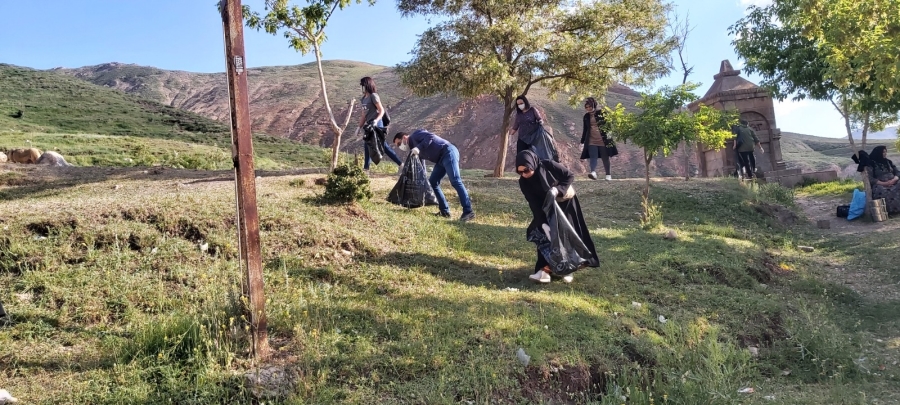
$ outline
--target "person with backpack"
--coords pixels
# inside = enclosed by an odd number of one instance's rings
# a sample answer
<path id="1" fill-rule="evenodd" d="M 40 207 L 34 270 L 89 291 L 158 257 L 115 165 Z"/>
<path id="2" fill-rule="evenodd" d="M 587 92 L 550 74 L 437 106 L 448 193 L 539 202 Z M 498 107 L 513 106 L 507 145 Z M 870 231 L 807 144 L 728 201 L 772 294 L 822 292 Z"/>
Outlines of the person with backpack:
<path id="1" fill-rule="evenodd" d="M 738 161 L 741 168 L 745 173 L 745 179 L 751 179 L 755 176 L 756 162 L 754 152 L 754 147 L 759 146 L 761 153 L 765 152 L 754 130 L 750 128 L 746 120 L 740 118 L 738 126 L 733 128 L 732 132 L 736 135 L 734 146 L 734 150 L 738 153 Z"/>
<path id="2" fill-rule="evenodd" d="M 360 117 L 356 135 L 363 131 L 366 125 L 378 127 L 385 127 L 383 119 L 386 115 L 386 111 L 376 90 L 375 80 L 370 77 L 363 77 L 360 81 L 363 95 L 361 101 L 361 105 L 363 112 Z M 383 142 L 383 148 L 386 155 L 398 165 L 398 174 L 402 169 L 402 163 L 398 156 L 388 144 L 386 138 Z M 371 151 L 368 144 L 364 142 L 364 171 L 369 172 L 371 160 L 370 154 L 377 151 Z"/>
<path id="3" fill-rule="evenodd" d="M 535 232 L 542 232 L 547 240 L 551 239 L 550 225 L 546 213 L 543 208 L 548 193 L 552 193 L 578 237 L 588 249 L 590 257 L 585 257 L 587 267 L 599 267 L 599 260 L 589 230 L 585 223 L 583 214 L 572 184 L 575 178 L 574 174 L 560 164 L 551 160 L 542 160 L 532 151 L 526 150 L 516 154 L 516 172 L 520 177 L 518 181 L 520 189 L 532 212 L 533 218 L 526 230 L 526 236 L 530 241 Z M 553 271 L 546 255 L 539 243 L 535 242 L 537 246 L 537 258 L 534 268 L 535 273 L 529 276 L 532 281 L 540 283 L 550 283 Z M 573 275 L 570 273 L 562 276 L 564 282 L 569 283 L 573 281 Z"/>
<path id="4" fill-rule="evenodd" d="M 410 134 L 403 132 L 398 132 L 393 139 L 394 144 L 402 151 L 409 151 L 422 159 L 432 161 L 435 165 L 429 178 L 429 182 L 436 196 L 440 212 L 436 214 L 447 219 L 451 216 L 448 203 L 440 187 L 441 180 L 447 175 L 451 184 L 457 192 L 463 211 L 459 219 L 462 222 L 467 222 L 475 218 L 470 198 L 462 180 L 459 165 L 459 151 L 454 145 L 440 137 L 423 129 L 418 129 Z"/>
<path id="5" fill-rule="evenodd" d="M 582 160 L 590 158 L 590 169 L 589 178 L 596 180 L 597 176 L 596 170 L 599 157 L 602 161 L 605 173 L 605 180 L 609 181 L 612 179 L 610 171 L 610 158 L 618 154 L 616 146 L 609 138 L 605 129 L 606 121 L 603 112 L 599 107 L 597 101 L 592 97 L 585 99 L 584 107 L 586 111 L 583 117 L 583 130 L 581 141 L 583 148 L 580 158 Z"/>
<path id="6" fill-rule="evenodd" d="M 534 141 L 536 132 L 543 124 L 543 119 L 536 107 L 532 106 L 528 100 L 523 94 L 516 98 L 516 113 L 513 125 L 509 130 L 509 136 L 518 131 L 516 151 L 517 155 L 521 151 L 529 149 Z"/>

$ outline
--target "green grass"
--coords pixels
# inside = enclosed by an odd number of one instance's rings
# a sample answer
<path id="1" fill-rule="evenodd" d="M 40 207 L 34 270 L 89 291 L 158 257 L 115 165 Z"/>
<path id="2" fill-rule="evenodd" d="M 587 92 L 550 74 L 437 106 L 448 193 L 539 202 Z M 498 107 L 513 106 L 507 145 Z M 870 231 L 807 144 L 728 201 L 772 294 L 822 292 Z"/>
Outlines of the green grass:
<path id="1" fill-rule="evenodd" d="M 513 179 L 487 179 L 470 172 L 465 179 L 479 217 L 467 225 L 434 217 L 431 209 L 405 210 L 382 201 L 394 181 L 392 176 L 377 177 L 372 185 L 376 198 L 357 205 L 330 207 L 310 203 L 322 190 L 310 176 L 262 177 L 257 183 L 270 334 L 277 363 L 287 365 L 297 382 L 288 396 L 275 399 L 275 403 L 443 404 L 470 403 L 621 403 L 620 394 L 637 404 L 769 403 L 763 395 L 776 395 L 779 404 L 886 403 L 897 399 L 897 372 L 871 372 L 890 352 L 869 350 L 870 337 L 889 339 L 900 331 L 895 302 L 873 304 L 854 292 L 824 279 L 820 257 L 797 253 L 796 244 L 819 245 L 823 257 L 842 266 L 864 266 L 863 256 L 881 251 L 885 264 L 897 259 L 897 248 L 884 250 L 873 240 L 848 244 L 784 225 L 771 214 L 778 203 L 730 181 L 656 182 L 650 197 L 664 210 L 664 228 L 678 231 L 678 240 L 663 240 L 661 230 L 643 231 L 639 222 L 641 181 L 581 182 L 575 184 L 602 261 L 601 268 L 577 272 L 574 284 L 531 285 L 528 281 L 535 250 L 523 237 L 530 216 Z M 241 372 L 251 368 L 243 326 L 234 298 L 241 287 L 234 230 L 233 184 L 215 180 L 229 173 L 208 173 L 209 181 L 185 182 L 177 171 L 155 182 L 135 171 L 115 179 L 78 184 L 49 194 L 37 192 L 0 204 L 5 234 L 0 240 L 0 297 L 13 321 L 0 332 L 0 385 L 27 403 L 230 403 L 251 401 L 252 394 L 241 383 Z M 520 366 L 514 354 L 521 346 L 532 358 L 529 367 Z M 446 189 L 455 213 L 460 212 L 451 188 Z M 754 386 L 756 395 L 738 394 L 737 389 Z M 746 347 L 758 345 L 760 357 L 754 358 Z"/>
<path id="2" fill-rule="evenodd" d="M 231 135 L 228 127 L 218 122 L 184 111 L 56 73 L 31 70 L 0 64 L 0 135 L 0 150 L 28 147 L 59 151 L 70 163 L 78 165 L 112 166 L 159 165 L 197 169 L 223 169 L 231 167 Z M 286 139 L 259 134 L 253 136 L 257 168 L 270 169 L 327 166 L 331 156 L 325 149 L 301 144 Z M 21 118 L 12 118 L 18 110 L 24 111 Z"/>
<path id="3" fill-rule="evenodd" d="M 795 190 L 797 194 L 805 196 L 812 196 L 816 197 L 829 196 L 845 196 L 848 194 L 852 194 L 855 189 L 863 190 L 864 188 L 862 181 L 851 179 L 844 179 L 835 181 L 812 184 L 800 187 Z"/>

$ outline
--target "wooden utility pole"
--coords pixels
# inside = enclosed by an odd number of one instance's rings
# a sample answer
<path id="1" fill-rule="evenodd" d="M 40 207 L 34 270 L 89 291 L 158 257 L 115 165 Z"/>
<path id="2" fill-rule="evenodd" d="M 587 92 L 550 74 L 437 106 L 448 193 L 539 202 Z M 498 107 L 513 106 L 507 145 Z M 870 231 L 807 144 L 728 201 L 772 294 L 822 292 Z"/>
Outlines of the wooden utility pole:
<path id="1" fill-rule="evenodd" d="M 261 360 L 267 357 L 269 351 L 262 268 L 260 250 L 259 225 L 255 180 L 246 65 L 244 48 L 242 7 L 240 0 L 220 0 L 219 7 L 223 21 L 226 60 L 232 133 L 232 153 L 235 171 L 238 233 L 241 266 L 243 271 L 242 295 L 245 312 L 249 321 L 252 338 L 252 351 L 255 358 Z"/>

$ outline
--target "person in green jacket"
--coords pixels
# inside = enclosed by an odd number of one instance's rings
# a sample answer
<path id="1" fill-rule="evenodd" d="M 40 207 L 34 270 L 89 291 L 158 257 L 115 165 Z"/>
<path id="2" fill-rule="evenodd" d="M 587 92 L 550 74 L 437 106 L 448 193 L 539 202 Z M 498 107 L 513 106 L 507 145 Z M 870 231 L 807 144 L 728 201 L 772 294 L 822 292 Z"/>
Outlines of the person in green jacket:
<path id="1" fill-rule="evenodd" d="M 748 126 L 748 121 L 741 119 L 738 126 L 733 128 L 732 132 L 736 135 L 734 146 L 734 150 L 737 152 L 739 164 L 744 173 L 744 178 L 752 179 L 755 175 L 756 163 L 754 153 L 754 146 L 759 146 L 761 153 L 765 152 L 754 130 Z"/>

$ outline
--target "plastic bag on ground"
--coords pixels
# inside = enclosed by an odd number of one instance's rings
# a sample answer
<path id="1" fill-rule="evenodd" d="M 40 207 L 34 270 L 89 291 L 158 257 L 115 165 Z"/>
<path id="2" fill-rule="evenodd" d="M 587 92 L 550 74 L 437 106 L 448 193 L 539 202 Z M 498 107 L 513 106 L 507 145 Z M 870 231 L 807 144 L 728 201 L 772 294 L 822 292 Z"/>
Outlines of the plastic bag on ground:
<path id="1" fill-rule="evenodd" d="M 556 162 L 560 162 L 559 155 L 552 135 L 541 124 L 531 137 L 531 143 L 530 141 L 531 148 L 538 156 L 541 160 L 552 160 Z"/>
<path id="2" fill-rule="evenodd" d="M 866 198 L 866 193 L 857 189 L 854 189 L 853 195 L 849 209 L 849 212 L 847 218 L 848 220 L 852 220 L 862 216 L 865 212 Z"/>
<path id="3" fill-rule="evenodd" d="M 533 242 L 537 245 L 538 249 L 547 261 L 554 274 L 563 276 L 571 273 L 589 264 L 592 253 L 579 236 L 552 194 L 548 192 L 544 202 L 543 209 L 547 217 L 548 224 L 550 228 L 550 240 L 538 226 L 528 236 L 528 240 Z"/>
<path id="4" fill-rule="evenodd" d="M 418 155 L 410 153 L 407 158 L 398 181 L 387 197 L 387 201 L 391 203 L 403 206 L 409 208 L 416 208 L 428 205 L 438 205 L 434 191 L 428 181 L 424 164 Z"/>

